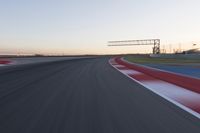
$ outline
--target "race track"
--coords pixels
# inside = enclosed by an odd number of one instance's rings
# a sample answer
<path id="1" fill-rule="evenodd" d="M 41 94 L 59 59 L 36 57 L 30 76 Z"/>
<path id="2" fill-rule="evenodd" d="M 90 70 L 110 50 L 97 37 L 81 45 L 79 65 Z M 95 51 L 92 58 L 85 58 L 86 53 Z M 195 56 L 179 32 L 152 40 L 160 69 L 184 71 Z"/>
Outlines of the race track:
<path id="1" fill-rule="evenodd" d="M 22 65 L 0 69 L 0 133 L 200 133 L 200 120 L 145 88 L 122 74 L 113 68 L 108 62 L 109 58 L 107 57 L 101 57 L 97 58 L 87 59 L 65 60 L 38 64 Z"/>

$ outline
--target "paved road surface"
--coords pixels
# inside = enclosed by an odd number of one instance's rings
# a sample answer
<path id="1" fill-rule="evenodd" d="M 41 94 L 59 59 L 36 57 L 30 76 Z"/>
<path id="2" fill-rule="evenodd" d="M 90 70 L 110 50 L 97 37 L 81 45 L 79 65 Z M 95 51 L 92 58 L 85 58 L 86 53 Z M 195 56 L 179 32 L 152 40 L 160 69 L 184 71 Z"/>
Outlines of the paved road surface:
<path id="1" fill-rule="evenodd" d="M 200 120 L 194 117 L 139 85 L 112 68 L 108 63 L 108 58 L 99 58 L 95 59 L 84 59 L 58 62 L 32 65 L 14 67 L 7 70 L 0 70 L 0 133 L 200 133 Z"/>
<path id="2" fill-rule="evenodd" d="M 0 66 L 8 67 L 9 66 L 17 65 L 32 64 L 40 63 L 49 62 L 57 61 L 66 60 L 76 59 L 85 58 L 92 58 L 92 55 L 91 57 L 89 56 L 79 56 L 71 57 L 73 56 L 59 57 L 50 57 L 46 56 L 48 57 L 17 57 L 13 58 L 15 57 L 11 58 L 0 58 Z"/>

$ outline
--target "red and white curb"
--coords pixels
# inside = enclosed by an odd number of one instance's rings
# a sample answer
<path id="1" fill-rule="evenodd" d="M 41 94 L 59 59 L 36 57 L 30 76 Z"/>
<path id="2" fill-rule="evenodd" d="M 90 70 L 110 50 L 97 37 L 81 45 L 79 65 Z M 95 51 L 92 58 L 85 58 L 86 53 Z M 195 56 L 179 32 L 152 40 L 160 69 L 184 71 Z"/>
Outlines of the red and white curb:
<path id="1" fill-rule="evenodd" d="M 12 64 L 12 61 L 8 60 L 0 59 L 0 66 L 6 66 Z"/>
<path id="2" fill-rule="evenodd" d="M 122 64 L 119 64 L 116 60 L 116 58 L 112 58 L 114 59 L 110 59 L 109 62 L 114 68 L 133 80 L 138 83 L 160 96 L 172 103 L 183 109 L 188 112 L 200 119 L 200 93 L 195 92 L 187 88 L 184 88 L 176 85 L 172 83 L 167 82 L 153 77 L 139 71 L 129 68 L 126 66 Z"/>

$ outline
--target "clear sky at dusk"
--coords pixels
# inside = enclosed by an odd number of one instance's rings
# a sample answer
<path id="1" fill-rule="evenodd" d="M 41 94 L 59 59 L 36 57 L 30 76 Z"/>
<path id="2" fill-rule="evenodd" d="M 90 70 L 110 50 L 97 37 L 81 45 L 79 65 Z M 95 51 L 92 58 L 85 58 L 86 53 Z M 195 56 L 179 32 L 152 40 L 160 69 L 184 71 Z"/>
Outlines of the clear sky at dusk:
<path id="1" fill-rule="evenodd" d="M 112 40 L 143 39 L 156 38 L 160 38 L 162 42 L 161 48 L 165 47 L 167 50 L 171 44 L 172 49 L 180 47 L 180 43 L 183 49 L 192 48 L 192 43 L 200 43 L 200 0 L 0 0 L 0 54 L 25 53 L 63 54 L 96 54 L 119 53 L 128 53 L 151 52 L 151 47 L 107 47 L 107 41 Z"/>

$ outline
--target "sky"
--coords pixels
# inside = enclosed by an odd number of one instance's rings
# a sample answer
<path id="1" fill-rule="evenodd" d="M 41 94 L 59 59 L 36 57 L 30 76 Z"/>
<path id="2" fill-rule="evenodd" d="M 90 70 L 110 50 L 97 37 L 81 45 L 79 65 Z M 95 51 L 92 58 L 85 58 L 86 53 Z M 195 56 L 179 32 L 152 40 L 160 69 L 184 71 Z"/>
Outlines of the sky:
<path id="1" fill-rule="evenodd" d="M 196 48 L 200 43 L 200 7 L 200 0 L 0 0 L 0 54 L 81 54 L 105 54 L 128 53 L 152 53 L 152 46 L 107 47 L 107 41 L 118 40 L 151 39 L 157 38 L 161 39 L 161 49 L 166 49 L 168 53 L 174 49 L 184 49 L 182 50 L 193 48 L 192 43 L 197 43 Z"/>

